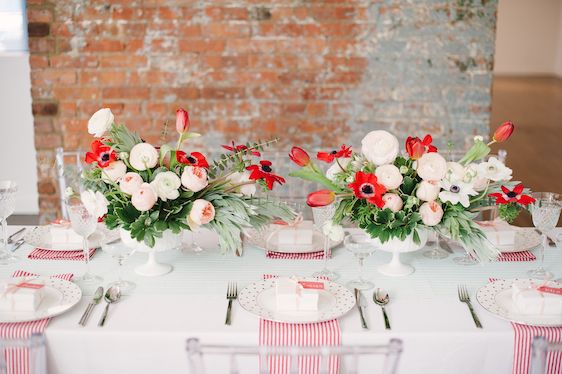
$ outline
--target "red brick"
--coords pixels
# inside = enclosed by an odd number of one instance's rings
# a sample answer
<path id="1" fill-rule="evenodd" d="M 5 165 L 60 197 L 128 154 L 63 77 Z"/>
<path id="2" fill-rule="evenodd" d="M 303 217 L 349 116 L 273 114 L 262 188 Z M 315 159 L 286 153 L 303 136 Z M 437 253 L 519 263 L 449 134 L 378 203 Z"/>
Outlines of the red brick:
<path id="1" fill-rule="evenodd" d="M 41 134 L 40 136 L 36 136 L 35 139 L 35 147 L 38 149 L 53 149 L 62 145 L 62 139 L 60 135 L 58 134 Z"/>
<path id="2" fill-rule="evenodd" d="M 48 23 L 52 21 L 53 20 L 53 16 L 51 10 L 47 8 L 39 8 L 29 7 L 31 8 L 27 8 L 27 18 L 28 22 L 44 22 Z"/>
<path id="3" fill-rule="evenodd" d="M 191 39 L 181 39 L 178 41 L 179 47 L 180 52 L 220 52 L 224 50 L 226 44 L 224 40 L 210 39 L 205 39 L 193 38 Z"/>
<path id="4" fill-rule="evenodd" d="M 248 9 L 243 7 L 238 7 L 216 6 L 212 6 L 204 8 L 205 15 L 214 21 L 227 20 L 248 20 Z"/>
<path id="5" fill-rule="evenodd" d="M 37 55 L 30 55 L 30 65 L 32 69 L 43 69 L 48 67 L 49 65 L 49 60 L 47 56 Z"/>
<path id="6" fill-rule="evenodd" d="M 150 90 L 148 87 L 134 87 L 124 86 L 122 87 L 109 87 L 103 88 L 103 95 L 104 99 L 148 99 Z"/>
<path id="7" fill-rule="evenodd" d="M 121 51 L 125 49 L 126 44 L 120 40 L 104 39 L 99 40 L 91 40 L 87 41 L 82 50 L 86 52 L 117 52 Z"/>
<path id="8" fill-rule="evenodd" d="M 125 54 L 117 54 L 119 55 L 101 56 L 99 57 L 100 61 L 100 66 L 103 68 L 109 67 L 130 68 L 139 68 L 143 67 L 147 65 L 147 58 L 144 56 Z"/>
<path id="9" fill-rule="evenodd" d="M 99 62 L 96 56 L 77 56 L 59 55 L 49 56 L 50 66 L 56 68 L 66 68 L 70 67 L 77 68 L 94 68 L 98 66 Z"/>
<path id="10" fill-rule="evenodd" d="M 201 97 L 204 99 L 240 99 L 245 98 L 246 94 L 245 93 L 245 89 L 242 87 L 204 87 L 201 93 Z"/>

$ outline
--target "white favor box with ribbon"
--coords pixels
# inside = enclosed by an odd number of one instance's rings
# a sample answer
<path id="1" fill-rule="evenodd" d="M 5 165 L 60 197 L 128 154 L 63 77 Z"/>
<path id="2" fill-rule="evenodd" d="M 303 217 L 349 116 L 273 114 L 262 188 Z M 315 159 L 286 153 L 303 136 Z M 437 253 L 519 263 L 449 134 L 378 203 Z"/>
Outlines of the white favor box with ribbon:
<path id="1" fill-rule="evenodd" d="M 311 245 L 313 240 L 313 225 L 312 221 L 301 221 L 292 225 L 275 225 L 279 226 L 276 237 L 277 237 L 277 244 L 281 246 L 294 245 Z"/>
<path id="2" fill-rule="evenodd" d="M 0 287 L 1 292 L 0 297 L 0 311 L 5 312 L 33 312 L 37 310 L 43 298 L 44 286 L 43 281 L 31 279 L 28 280 L 24 279 L 16 281 L 3 283 Z"/>
<path id="3" fill-rule="evenodd" d="M 552 282 L 536 281 L 525 279 L 513 281 L 512 290 L 512 299 L 519 314 L 544 315 L 562 315 L 562 289 L 558 283 Z"/>
<path id="4" fill-rule="evenodd" d="M 516 228 L 510 225 L 506 222 L 498 219 L 498 220 L 483 222 L 478 222 L 482 231 L 484 232 L 487 238 L 492 244 L 492 245 L 502 247 L 515 245 Z"/>
<path id="5" fill-rule="evenodd" d="M 300 282 L 294 278 L 281 277 L 276 280 L 275 288 L 276 306 L 278 311 L 318 311 L 319 292 L 318 289 L 323 289 L 323 282 Z"/>

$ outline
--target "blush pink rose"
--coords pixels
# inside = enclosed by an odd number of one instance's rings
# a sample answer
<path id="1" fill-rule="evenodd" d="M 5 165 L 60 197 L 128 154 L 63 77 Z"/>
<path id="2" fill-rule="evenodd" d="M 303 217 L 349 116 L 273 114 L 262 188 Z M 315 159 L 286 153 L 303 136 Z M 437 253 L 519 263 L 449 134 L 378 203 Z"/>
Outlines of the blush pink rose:
<path id="1" fill-rule="evenodd" d="M 137 173 L 133 172 L 129 172 L 124 175 L 119 184 L 121 191 L 127 194 L 132 195 L 137 191 L 138 191 L 143 183 L 142 177 Z"/>
<path id="2" fill-rule="evenodd" d="M 208 178 L 207 171 L 205 168 L 194 166 L 186 166 L 183 171 L 181 178 L 181 184 L 186 188 L 191 191 L 196 192 L 200 191 L 205 188 L 208 184 Z"/>
<path id="3" fill-rule="evenodd" d="M 198 199 L 193 202 L 191 210 L 189 214 L 188 220 L 190 224 L 198 226 L 206 224 L 210 222 L 214 219 L 215 215 L 215 208 L 210 202 L 203 199 Z"/>
<path id="4" fill-rule="evenodd" d="M 422 218 L 422 222 L 427 226 L 434 226 L 440 223 L 444 213 L 442 208 L 440 204 L 434 201 L 429 201 L 431 202 L 426 202 L 420 206 L 420 210 L 419 211 Z"/>
<path id="5" fill-rule="evenodd" d="M 440 191 L 440 187 L 438 182 L 434 181 L 430 181 L 422 180 L 422 182 L 420 183 L 416 192 L 416 197 L 422 201 L 431 201 L 436 200 L 438 196 Z"/>
<path id="6" fill-rule="evenodd" d="M 133 206 L 138 210 L 142 212 L 150 210 L 155 204 L 158 198 L 157 194 L 148 183 L 143 183 L 140 187 L 132 196 L 131 201 Z"/>
<path id="7" fill-rule="evenodd" d="M 401 210 L 403 206 L 403 202 L 399 195 L 392 193 L 386 193 L 386 194 L 382 196 L 382 201 L 383 199 L 384 204 L 383 208 L 387 208 L 394 212 L 397 212 Z"/>

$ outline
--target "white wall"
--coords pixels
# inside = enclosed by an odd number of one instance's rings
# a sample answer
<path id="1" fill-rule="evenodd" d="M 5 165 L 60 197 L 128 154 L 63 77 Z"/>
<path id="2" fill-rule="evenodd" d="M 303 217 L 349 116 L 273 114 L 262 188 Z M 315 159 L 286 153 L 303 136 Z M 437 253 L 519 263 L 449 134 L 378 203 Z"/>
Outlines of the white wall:
<path id="1" fill-rule="evenodd" d="M 496 39 L 496 48 L 494 74 L 529 75 L 535 75 L 556 74 L 562 77 L 562 0 L 499 0 Z"/>
<path id="2" fill-rule="evenodd" d="M 14 180 L 19 185 L 16 207 L 16 213 L 23 214 L 34 214 L 38 213 L 36 154 L 34 144 L 33 119 L 31 109 L 30 75 L 29 58 L 28 53 L 15 53 L 13 54 L 0 54 L 0 180 Z"/>

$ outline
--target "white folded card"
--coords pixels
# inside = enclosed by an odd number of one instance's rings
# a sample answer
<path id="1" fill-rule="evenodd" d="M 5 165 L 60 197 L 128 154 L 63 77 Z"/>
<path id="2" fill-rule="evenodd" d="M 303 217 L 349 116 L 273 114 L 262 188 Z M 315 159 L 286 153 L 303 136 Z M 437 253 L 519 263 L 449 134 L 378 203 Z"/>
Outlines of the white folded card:
<path id="1" fill-rule="evenodd" d="M 44 285 L 42 281 L 35 279 L 24 280 L 24 279 L 12 282 L 6 282 L 0 285 L 0 311 L 5 312 L 32 312 L 37 310 L 43 298 L 44 292 Z"/>
<path id="2" fill-rule="evenodd" d="M 495 220 L 490 222 L 479 222 L 480 228 L 485 234 L 488 240 L 495 246 L 500 246 L 502 247 L 515 245 L 516 228 L 510 225 L 506 222 L 501 220 Z"/>
<path id="3" fill-rule="evenodd" d="M 299 281 L 295 278 L 283 277 L 276 279 L 275 289 L 277 311 L 318 311 L 319 291 L 320 289 L 324 289 L 324 283 L 320 281 L 315 282 L 305 281 Z"/>
<path id="4" fill-rule="evenodd" d="M 51 238 L 51 243 L 56 244 L 56 243 L 67 244 L 71 243 L 72 244 L 77 243 L 79 249 L 83 241 L 82 237 L 74 232 L 69 226 L 61 225 L 52 225 L 49 227 L 49 231 Z"/>
<path id="5" fill-rule="evenodd" d="M 272 228 L 278 230 L 277 235 L 277 244 L 282 246 L 293 245 L 311 245 L 313 240 L 313 225 L 312 221 L 303 221 L 295 225 L 286 225 L 286 226 L 275 224 Z"/>
<path id="6" fill-rule="evenodd" d="M 512 298 L 518 313 L 522 314 L 543 315 L 562 315 L 562 290 L 559 284 L 552 282 L 537 281 L 523 279 L 514 281 L 512 287 Z"/>

